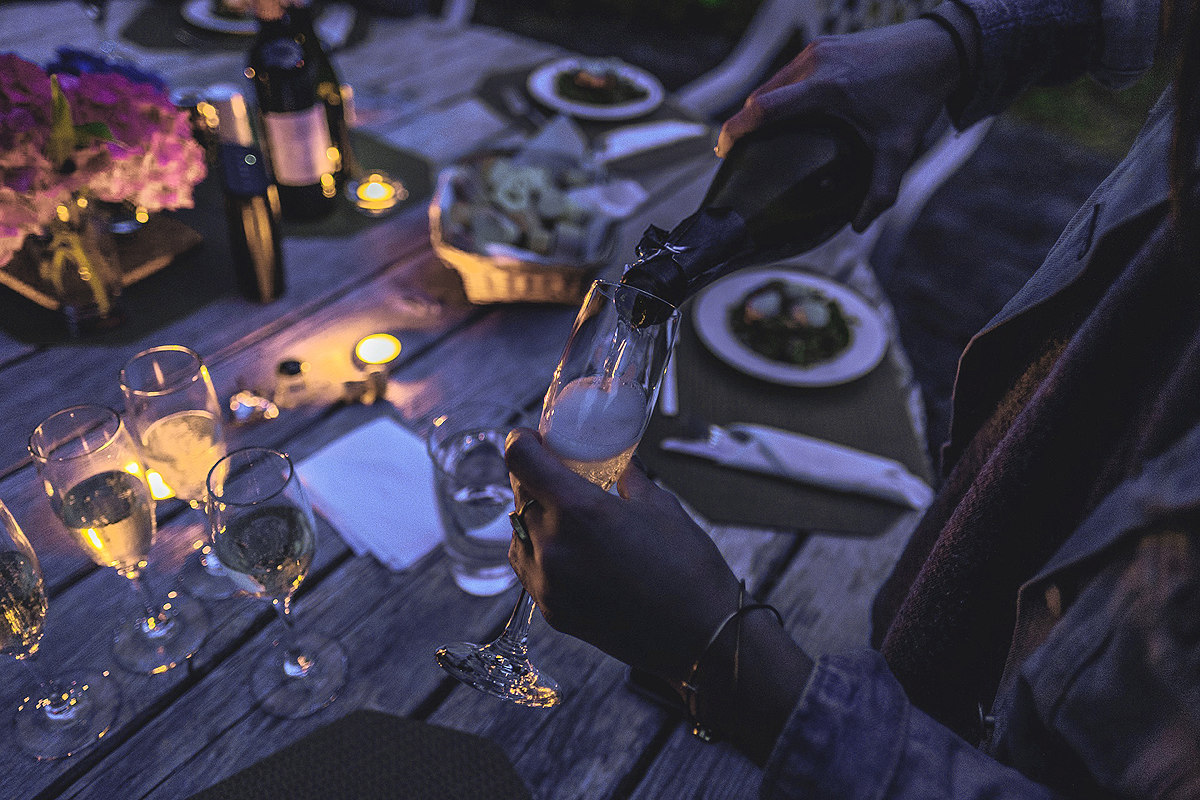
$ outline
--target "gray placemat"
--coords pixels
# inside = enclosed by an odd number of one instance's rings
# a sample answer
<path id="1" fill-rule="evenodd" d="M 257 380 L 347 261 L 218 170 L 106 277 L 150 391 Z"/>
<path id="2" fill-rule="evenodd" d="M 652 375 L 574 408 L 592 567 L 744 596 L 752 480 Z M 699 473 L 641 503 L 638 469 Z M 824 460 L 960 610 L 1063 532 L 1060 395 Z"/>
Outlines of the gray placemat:
<path id="1" fill-rule="evenodd" d="M 196 26 L 184 19 L 181 12 L 182 3 L 177 0 L 158 0 L 146 4 L 121 30 L 120 35 L 125 40 L 150 50 L 185 50 L 194 49 L 248 52 L 254 34 L 228 33 L 210 30 Z M 365 39 L 369 28 L 369 14 L 359 13 L 344 46 L 352 46 Z"/>
<path id="2" fill-rule="evenodd" d="M 498 745 L 485 738 L 426 723 L 404 719 L 376 711 L 358 710 L 316 731 L 196 795 L 190 800 L 293 800 L 297 798 L 320 798 L 324 800 L 393 800 L 397 798 L 460 800 L 530 800 L 529 792 Z"/>
<path id="3" fill-rule="evenodd" d="M 908 388 L 899 369 L 887 355 L 878 367 L 852 383 L 826 388 L 798 388 L 781 386 L 747 376 L 712 355 L 695 334 L 690 303 L 686 306 L 676 351 L 680 415 L 665 418 L 657 410 L 637 452 L 658 478 L 705 518 L 713 523 L 871 535 L 883 532 L 909 509 L 881 500 L 838 492 L 719 466 L 707 460 L 662 450 L 657 444 L 666 437 L 695 436 L 709 423 L 752 422 L 795 431 L 895 459 L 926 480 L 930 480 L 928 462 L 908 414 Z"/>

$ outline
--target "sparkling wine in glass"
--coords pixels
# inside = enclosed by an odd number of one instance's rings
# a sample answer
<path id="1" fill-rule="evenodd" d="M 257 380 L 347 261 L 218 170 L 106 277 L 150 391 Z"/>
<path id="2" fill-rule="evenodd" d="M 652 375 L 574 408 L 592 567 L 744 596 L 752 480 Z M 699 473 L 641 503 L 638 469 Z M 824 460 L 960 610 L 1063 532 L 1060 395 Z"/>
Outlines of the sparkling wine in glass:
<path id="1" fill-rule="evenodd" d="M 111 567 L 130 581 L 142 601 L 142 613 L 117 629 L 113 650 L 116 661 L 131 671 L 153 674 L 171 669 L 196 652 L 208 632 L 207 614 L 195 600 L 171 591 L 164 603 L 156 601 L 142 576 L 156 531 L 155 507 L 138 450 L 118 413 L 101 405 L 80 405 L 56 412 L 36 427 L 28 445 L 48 493 L 52 508 L 74 539 L 98 565 Z"/>
<path id="2" fill-rule="evenodd" d="M 653 412 L 657 392 L 678 331 L 679 315 L 676 307 L 633 286 L 596 281 L 586 295 L 545 398 L 538 428 L 545 444 L 573 471 L 608 491 L 627 466 Z M 494 641 L 485 645 L 462 642 L 449 644 L 436 651 L 437 662 L 458 680 L 494 696 L 523 706 L 548 707 L 561 703 L 562 695 L 555 681 L 539 671 L 528 658 L 527 639 L 535 604 L 523 590 L 503 633 Z"/>
<path id="3" fill-rule="evenodd" d="M 283 624 L 284 637 L 275 641 L 251 671 L 250 684 L 253 695 L 267 713 L 284 718 L 301 718 L 328 706 L 344 683 L 347 665 L 345 652 L 336 640 L 312 631 L 296 632 L 290 608 L 291 598 L 306 576 L 316 549 L 316 525 L 313 511 L 288 455 L 273 450 L 255 447 L 235 450 L 214 465 L 208 477 L 208 512 L 214 552 L 238 587 L 254 596 L 269 599 Z"/>
<path id="4" fill-rule="evenodd" d="M 147 466 L 157 472 L 176 497 L 197 509 L 202 507 L 206 494 L 206 480 L 209 470 L 226 452 L 224 428 L 219 402 L 208 370 L 198 354 L 183 345 L 167 345 L 148 349 L 134 356 L 121 371 L 120 381 L 125 400 L 127 421 L 140 446 Z M 183 589 L 196 598 L 214 599 L 229 597 L 235 589 L 218 560 L 212 555 L 205 524 L 192 543 L 195 552 L 186 559 L 179 575 Z"/>
<path id="5" fill-rule="evenodd" d="M 13 719 L 12 737 L 25 751 L 39 759 L 51 759 L 69 756 L 100 739 L 111 726 L 119 706 L 119 692 L 114 682 L 100 673 L 82 673 L 44 679 L 32 663 L 41 641 L 48 602 L 41 568 L 36 554 L 8 509 L 0 502 L 0 653 L 12 656 L 28 669 L 33 687 L 24 697 Z"/>

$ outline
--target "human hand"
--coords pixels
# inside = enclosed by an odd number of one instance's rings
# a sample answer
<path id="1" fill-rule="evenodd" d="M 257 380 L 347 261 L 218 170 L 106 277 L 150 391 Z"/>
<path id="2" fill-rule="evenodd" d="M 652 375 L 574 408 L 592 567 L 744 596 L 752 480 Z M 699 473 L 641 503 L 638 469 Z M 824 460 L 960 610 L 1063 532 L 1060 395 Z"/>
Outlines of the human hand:
<path id="1" fill-rule="evenodd" d="M 855 126 L 874 155 L 873 174 L 867 196 L 852 224 L 859 233 L 895 202 L 902 176 L 915 159 L 927 132 L 937 119 L 959 80 L 958 55 L 950 38 L 938 24 L 924 18 L 909 22 L 845 35 L 816 37 L 800 54 L 748 97 L 743 108 L 722 126 L 716 152 L 723 158 L 738 138 L 771 122 L 812 112 L 834 115 Z"/>
<path id="2" fill-rule="evenodd" d="M 508 558 L 550 626 L 588 642 L 624 662 L 677 682 L 687 677 L 692 663 L 723 618 L 738 605 L 739 583 L 711 539 L 691 519 L 672 495 L 658 487 L 636 467 L 630 466 L 617 483 L 619 497 L 609 494 L 568 469 L 542 443 L 536 432 L 522 428 L 510 433 L 505 452 L 515 491 L 531 541 L 527 546 L 514 536 Z"/>

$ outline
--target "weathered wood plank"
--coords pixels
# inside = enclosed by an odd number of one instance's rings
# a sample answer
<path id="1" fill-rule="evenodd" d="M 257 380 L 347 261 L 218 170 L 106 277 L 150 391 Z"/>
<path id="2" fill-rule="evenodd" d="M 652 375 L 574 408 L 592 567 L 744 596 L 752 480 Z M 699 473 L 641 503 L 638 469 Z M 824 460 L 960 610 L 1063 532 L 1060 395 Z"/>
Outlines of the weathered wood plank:
<path id="1" fill-rule="evenodd" d="M 240 386 L 270 386 L 271 372 L 280 357 L 295 356 L 315 362 L 312 382 L 323 381 L 331 387 L 319 404 L 283 410 L 278 420 L 256 426 L 228 429 L 230 448 L 255 444 L 279 446 L 322 415 L 341 381 L 356 377 L 349 355 L 356 340 L 367 333 L 388 330 L 403 335 L 409 351 L 401 354 L 401 364 L 471 314 L 460 287 L 447 279 L 450 275 L 426 252 L 402 262 L 383 275 L 343 295 L 325 308 L 302 309 L 283 317 L 284 324 L 252 331 L 245 340 L 227 345 L 208 359 L 219 398 L 227 398 Z M 89 567 L 89 562 L 54 517 L 31 465 L 26 466 L 0 483 L 0 493 L 29 536 L 40 558 L 52 593 Z M 110 384 L 92 382 L 90 394 L 79 398 L 123 407 L 114 376 Z M 45 407 L 57 399 L 40 398 Z M 413 294 L 413 286 L 421 286 L 419 297 Z"/>

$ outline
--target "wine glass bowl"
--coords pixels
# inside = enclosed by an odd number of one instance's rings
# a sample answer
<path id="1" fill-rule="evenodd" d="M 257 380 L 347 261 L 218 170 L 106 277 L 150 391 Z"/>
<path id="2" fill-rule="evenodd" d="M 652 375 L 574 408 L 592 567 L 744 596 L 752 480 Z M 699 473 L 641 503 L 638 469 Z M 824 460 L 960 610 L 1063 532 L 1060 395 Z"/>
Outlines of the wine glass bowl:
<path id="1" fill-rule="evenodd" d="M 12 656 L 29 669 L 35 687 L 18 706 L 13 721 L 13 737 L 25 751 L 39 759 L 51 759 L 69 756 L 100 739 L 111 726 L 119 706 L 119 693 L 114 682 L 97 673 L 67 675 L 47 681 L 30 664 L 40 645 L 48 604 L 43 575 L 38 558 L 23 532 L 4 504 L 0 502 L 0 653 Z"/>
<path id="2" fill-rule="evenodd" d="M 214 552 L 235 584 L 247 593 L 270 601 L 284 627 L 284 638 L 275 641 L 251 671 L 250 688 L 265 711 L 279 717 L 296 718 L 310 715 L 331 703 L 344 683 L 347 667 L 345 654 L 338 641 L 311 631 L 296 633 L 290 608 L 292 596 L 306 577 L 316 550 L 316 525 L 314 513 L 288 455 L 266 448 L 252 447 L 233 451 L 214 465 L 207 478 L 208 494 L 207 509 Z"/>
<path id="3" fill-rule="evenodd" d="M 632 286 L 596 280 L 585 297 L 543 403 L 539 429 L 545 445 L 573 471 L 608 491 L 628 464 L 648 424 L 678 330 L 679 312 L 672 304 Z M 434 654 L 439 664 L 458 680 L 494 696 L 520 705 L 547 707 L 559 704 L 563 698 L 556 682 L 544 674 L 529 660 L 527 648 L 528 629 L 535 605 L 524 590 L 504 630 L 495 641 L 483 645 L 461 642 L 445 645 Z"/>
<path id="4" fill-rule="evenodd" d="M 129 426 L 140 446 L 146 465 L 157 472 L 176 497 L 197 509 L 201 507 L 206 495 L 206 480 L 209 470 L 226 452 L 224 426 L 220 404 L 207 367 L 196 352 L 181 345 L 165 345 L 144 350 L 130 359 L 119 374 Z M 186 559 L 180 573 L 180 579 L 185 591 L 198 598 L 219 599 L 232 595 L 234 588 L 217 559 L 211 556 L 207 535 L 203 535 L 191 544 L 196 551 Z"/>
<path id="5" fill-rule="evenodd" d="M 101 567 L 111 567 L 128 580 L 142 599 L 142 614 L 118 627 L 112 652 L 121 665 L 132 671 L 153 674 L 171 669 L 196 652 L 208 632 L 207 617 L 198 603 L 186 597 L 173 594 L 166 603 L 155 602 L 143 577 L 148 555 L 156 533 L 155 506 L 139 453 L 119 414 L 103 405 L 79 405 L 55 413 L 38 425 L 30 436 L 29 449 L 46 488 L 51 507 L 77 544 Z"/>

